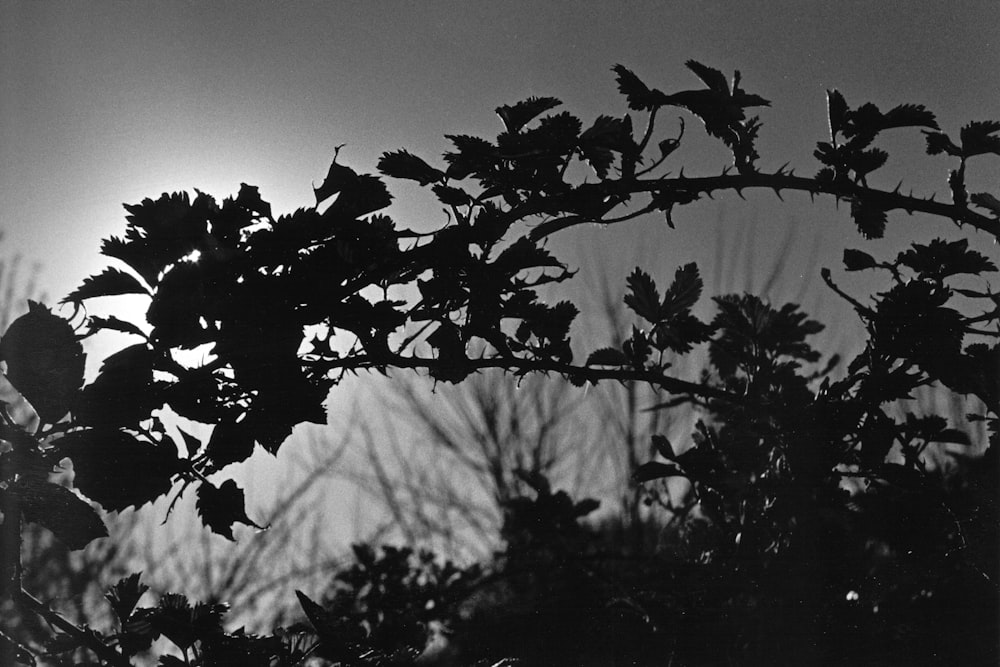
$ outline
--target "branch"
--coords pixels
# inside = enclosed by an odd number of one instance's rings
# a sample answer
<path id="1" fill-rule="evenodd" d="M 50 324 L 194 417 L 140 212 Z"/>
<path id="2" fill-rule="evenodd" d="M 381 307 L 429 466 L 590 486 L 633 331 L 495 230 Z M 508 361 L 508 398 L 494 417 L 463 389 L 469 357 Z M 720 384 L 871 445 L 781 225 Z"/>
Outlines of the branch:
<path id="1" fill-rule="evenodd" d="M 17 596 L 19 602 L 53 626 L 73 637 L 82 645 L 93 651 L 103 662 L 121 667 L 132 667 L 132 664 L 128 658 L 102 642 L 95 634 L 77 626 L 22 589 Z"/>
<path id="2" fill-rule="evenodd" d="M 621 196 L 643 192 L 660 196 L 665 202 L 676 198 L 678 205 L 718 191 L 732 190 L 740 194 L 742 190 L 750 188 L 770 189 L 780 194 L 781 190 L 801 191 L 813 195 L 822 194 L 831 195 L 839 199 L 859 199 L 885 210 L 903 210 L 909 213 L 920 212 L 950 219 L 960 224 L 967 224 L 1000 240 L 1000 220 L 978 213 L 966 207 L 911 195 L 904 195 L 897 190 L 885 191 L 846 181 L 819 181 L 815 179 L 795 176 L 788 172 L 773 173 L 725 174 L 717 176 L 689 178 L 682 176 L 649 180 L 609 180 L 599 184 L 605 194 Z M 518 219 L 540 212 L 531 209 L 542 206 L 551 211 L 556 202 L 548 198 L 542 203 L 532 202 L 512 210 Z M 561 225 L 559 229 L 582 223 L 601 223 L 602 219 L 582 216 L 580 220 Z M 539 227 L 530 234 L 536 240 L 552 233 Z"/>

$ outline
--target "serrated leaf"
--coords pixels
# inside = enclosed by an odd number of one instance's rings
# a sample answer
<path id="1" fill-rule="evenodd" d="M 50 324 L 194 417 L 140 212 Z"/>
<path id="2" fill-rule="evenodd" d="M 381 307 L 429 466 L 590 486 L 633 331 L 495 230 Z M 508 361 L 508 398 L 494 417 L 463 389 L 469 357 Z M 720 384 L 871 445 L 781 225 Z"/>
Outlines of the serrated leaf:
<path id="1" fill-rule="evenodd" d="M 114 316 L 105 317 L 97 316 L 91 316 L 89 319 L 89 324 L 92 330 L 102 330 L 117 331 L 123 333 L 137 335 L 146 338 L 145 333 L 136 325 L 132 323 L 124 321 Z"/>
<path id="2" fill-rule="evenodd" d="M 856 199 L 851 201 L 851 215 L 858 229 L 866 239 L 873 239 L 882 238 L 885 228 L 887 220 L 886 211 L 874 205 Z"/>
<path id="3" fill-rule="evenodd" d="M 843 263 L 847 271 L 857 271 L 875 268 L 877 264 L 876 260 L 870 255 L 862 251 L 854 249 L 845 249 L 843 253 Z"/>
<path id="4" fill-rule="evenodd" d="M 234 540 L 232 529 L 234 523 L 240 523 L 258 528 L 263 528 L 256 524 L 246 515 L 243 490 L 232 480 L 226 480 L 218 488 L 209 482 L 203 482 L 198 486 L 196 508 L 206 527 L 230 540 Z"/>
<path id="5" fill-rule="evenodd" d="M 662 303 L 659 308 L 659 319 L 669 318 L 684 313 L 696 304 L 701 295 L 703 284 L 697 265 L 693 262 L 680 267 L 676 270 L 673 282 L 664 295 Z"/>
<path id="6" fill-rule="evenodd" d="M 685 65 L 701 79 L 705 83 L 708 88 L 717 93 L 719 93 L 728 97 L 730 94 L 729 84 L 724 74 L 719 70 L 704 65 L 692 59 L 687 61 Z"/>
<path id="7" fill-rule="evenodd" d="M 496 113 L 501 119 L 508 133 L 517 133 L 528 123 L 542 113 L 561 104 L 560 100 L 550 97 L 529 97 L 528 99 L 518 102 L 513 105 L 503 105 L 496 108 Z"/>
<path id="8" fill-rule="evenodd" d="M 99 374 L 94 381 L 83 388 L 72 407 L 74 422 L 79 425 L 114 428 L 125 426 L 133 426 L 148 418 L 151 412 L 164 404 L 165 395 L 162 389 L 164 384 L 154 380 L 154 370 L 155 354 L 143 342 L 122 349 L 104 360 Z"/>
<path id="9" fill-rule="evenodd" d="M 628 359 L 622 351 L 615 348 L 607 347 L 596 350 L 589 355 L 586 362 L 587 366 L 601 365 L 606 366 L 619 366 L 628 364 Z"/>
<path id="10" fill-rule="evenodd" d="M 71 325 L 41 304 L 29 300 L 29 312 L 15 320 L 0 339 L 0 358 L 7 363 L 7 378 L 30 403 L 43 421 L 53 424 L 66 415 L 77 392 L 83 383 L 85 355 Z"/>
<path id="11" fill-rule="evenodd" d="M 149 291 L 133 275 L 114 268 L 106 268 L 102 273 L 85 278 L 81 286 L 64 298 L 61 303 L 73 302 L 80 303 L 86 299 L 127 294 L 139 294 L 148 295 Z"/>
<path id="12" fill-rule="evenodd" d="M 661 305 L 659 292 L 652 278 L 637 266 L 626 280 L 629 291 L 624 298 L 624 303 L 632 309 L 636 314 L 652 323 L 656 323 L 659 319 L 659 314 Z"/>
<path id="13" fill-rule="evenodd" d="M 631 70 L 619 64 L 612 69 L 615 73 L 619 92 L 626 97 L 628 108 L 639 111 L 651 110 L 664 105 L 666 101 L 666 95 L 658 90 L 648 88 Z"/>
<path id="14" fill-rule="evenodd" d="M 377 165 L 380 172 L 387 176 L 395 178 L 413 180 L 423 186 L 440 181 L 445 177 L 443 172 L 431 166 L 422 159 L 403 149 L 393 152 L 384 152 Z"/>
<path id="15" fill-rule="evenodd" d="M 252 456 L 255 443 L 252 431 L 247 428 L 245 424 L 241 423 L 224 422 L 215 426 L 208 443 L 205 455 L 213 464 L 213 469 L 218 470 L 232 463 L 241 462 Z"/>
<path id="16" fill-rule="evenodd" d="M 928 155 L 935 155 L 943 153 L 957 157 L 962 155 L 962 150 L 952 141 L 948 135 L 942 132 L 933 132 L 923 131 L 926 142 L 926 151 Z"/>
<path id="17" fill-rule="evenodd" d="M 967 158 L 972 156 L 990 153 L 1000 155 L 1000 135 L 995 134 L 1000 132 L 1000 121 L 973 121 L 964 126 L 960 132 L 962 147 L 962 155 Z"/>
<path id="18" fill-rule="evenodd" d="M 432 190 L 440 202 L 448 206 L 463 206 L 469 204 L 471 200 L 470 195 L 460 188 L 438 184 L 433 186 Z"/>
<path id="19" fill-rule="evenodd" d="M 72 459 L 74 472 L 74 486 L 86 496 L 108 510 L 119 511 L 131 506 L 138 507 L 168 493 L 171 488 L 171 477 L 180 470 L 181 464 L 172 445 L 168 443 L 157 445 L 138 439 L 125 431 L 108 429 L 88 429 L 70 433 L 59 439 L 56 444 L 60 455 Z"/>
<path id="20" fill-rule="evenodd" d="M 922 105 L 912 104 L 901 104 L 891 109 L 882 116 L 881 129 L 887 129 L 907 127 L 925 127 L 935 130 L 939 129 L 935 116 Z"/>
<path id="21" fill-rule="evenodd" d="M 632 476 L 632 482 L 641 483 L 664 478 L 678 476 L 685 476 L 683 472 L 675 465 L 664 464 L 659 462 L 647 462 L 636 469 Z"/>
<path id="22" fill-rule="evenodd" d="M 968 248 L 968 239 L 959 239 L 951 242 L 938 238 L 927 244 L 914 243 L 911 248 L 897 255 L 896 262 L 909 268 L 922 275 L 941 279 L 952 275 L 965 274 L 977 275 L 981 273 L 998 271 L 996 265 L 979 252 Z"/>
<path id="23" fill-rule="evenodd" d="M 971 202 L 981 208 L 988 210 L 996 217 L 1000 218 L 1000 199 L 998 199 L 990 193 L 975 193 L 970 196 Z"/>
<path id="24" fill-rule="evenodd" d="M 42 480 L 37 480 L 29 476 L 23 476 L 8 487 L 6 492 L 17 498 L 22 515 L 26 521 L 38 524 L 48 529 L 64 544 L 71 550 L 82 549 L 94 540 L 108 535 L 106 527 L 93 508 L 65 487 Z"/>
<path id="25" fill-rule="evenodd" d="M 845 99 L 841 93 L 835 89 L 827 90 L 828 116 L 829 127 L 831 134 L 831 140 L 832 142 L 837 134 L 842 134 L 846 126 L 849 109 Z"/>
<path id="26" fill-rule="evenodd" d="M 148 586 L 140 582 L 141 573 L 134 573 L 121 579 L 109 589 L 105 596 L 123 627 L 127 622 L 139 600 L 145 592 L 149 590 Z"/>

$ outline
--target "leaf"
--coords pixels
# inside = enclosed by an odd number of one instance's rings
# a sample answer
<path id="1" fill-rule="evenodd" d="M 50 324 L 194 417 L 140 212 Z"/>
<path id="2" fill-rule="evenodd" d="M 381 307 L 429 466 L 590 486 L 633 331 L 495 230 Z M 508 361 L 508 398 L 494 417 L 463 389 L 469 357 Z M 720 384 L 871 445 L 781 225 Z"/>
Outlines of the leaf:
<path id="1" fill-rule="evenodd" d="M 628 364 L 628 359 L 622 351 L 611 347 L 607 347 L 596 350 L 589 355 L 586 362 L 587 366 L 601 365 L 606 366 L 619 366 Z"/>
<path id="2" fill-rule="evenodd" d="M 665 94 L 658 90 L 648 88 L 632 71 L 618 63 L 613 69 L 615 73 L 619 92 L 625 96 L 629 108 L 637 111 L 652 110 L 667 103 Z"/>
<path id="3" fill-rule="evenodd" d="M 104 330 L 117 331 L 123 333 L 138 335 L 144 338 L 146 337 L 145 333 L 136 325 L 122 320 L 114 316 L 105 317 L 95 316 L 89 317 L 89 324 L 92 330 Z"/>
<path id="4" fill-rule="evenodd" d="M 233 523 L 242 523 L 259 529 L 263 529 L 248 518 L 246 514 L 244 500 L 244 491 L 231 479 L 225 481 L 219 488 L 208 482 L 203 482 L 198 486 L 196 508 L 206 527 L 230 540 L 234 540 L 232 529 Z"/>
<path id="5" fill-rule="evenodd" d="M 698 302 L 703 288 L 703 283 L 696 263 L 689 263 L 677 269 L 672 284 L 664 295 L 662 303 L 659 308 L 658 319 L 674 317 L 687 311 Z"/>
<path id="6" fill-rule="evenodd" d="M 996 217 L 1000 218 L 1000 199 L 998 199 L 990 193 L 975 193 L 970 196 L 971 202 L 981 208 L 988 210 Z"/>
<path id="7" fill-rule="evenodd" d="M 881 129 L 887 129 L 907 127 L 925 127 L 935 130 L 939 129 L 935 116 L 922 105 L 910 104 L 901 104 L 891 109 L 882 116 Z"/>
<path id="8" fill-rule="evenodd" d="M 1000 130 L 1000 121 L 973 121 L 964 126 L 960 132 L 962 147 L 962 155 L 967 158 L 972 156 L 990 153 L 1000 155 L 1000 136 L 995 136 Z"/>
<path id="9" fill-rule="evenodd" d="M 835 89 L 827 90 L 828 117 L 831 136 L 831 141 L 835 140 L 836 135 L 842 134 L 846 126 L 849 108 L 842 94 Z"/>
<path id="10" fill-rule="evenodd" d="M 683 472 L 675 465 L 664 464 L 659 462 L 647 462 L 636 469 L 632 476 L 632 481 L 638 483 L 642 483 L 667 477 L 680 476 L 685 476 Z"/>
<path id="11" fill-rule="evenodd" d="M 73 463 L 74 476 L 73 483 L 84 495 L 108 510 L 119 511 L 131 506 L 138 507 L 168 493 L 171 488 L 171 477 L 181 469 L 181 463 L 171 443 L 156 444 L 138 439 L 125 431 L 99 428 L 71 432 L 56 442 L 60 456 L 69 457 Z"/>
<path id="12" fill-rule="evenodd" d="M 877 262 L 872 256 L 862 251 L 854 249 L 845 249 L 843 253 L 843 262 L 847 271 L 857 271 L 869 269 L 877 267 Z"/>
<path id="13" fill-rule="evenodd" d="M 82 549 L 94 540 L 108 535 L 106 527 L 94 509 L 65 487 L 42 480 L 36 480 L 29 476 L 23 476 L 9 486 L 6 492 L 17 498 L 22 515 L 26 521 L 38 524 L 48 529 L 64 544 L 71 550 Z"/>
<path id="14" fill-rule="evenodd" d="M 134 573 L 121 579 L 109 589 L 105 596 L 123 627 L 127 622 L 139 600 L 149 587 L 140 582 L 141 573 Z"/>
<path id="15" fill-rule="evenodd" d="M 873 239 L 882 238 L 885 228 L 887 220 L 886 211 L 876 206 L 857 199 L 851 200 L 851 215 L 858 229 L 866 239 Z"/>
<path id="16" fill-rule="evenodd" d="M 393 178 L 415 180 L 422 186 L 444 180 L 444 173 L 428 164 L 422 159 L 403 149 L 393 152 L 386 152 L 382 154 L 377 166 L 378 170 L 383 174 Z"/>
<path id="17" fill-rule="evenodd" d="M 93 298 L 126 294 L 141 294 L 148 295 L 149 291 L 133 275 L 114 268 L 106 268 L 102 273 L 84 279 L 83 284 L 63 299 L 61 303 L 73 302 L 80 303 L 84 300 Z"/>
<path id="18" fill-rule="evenodd" d="M 613 152 L 624 153 L 631 151 L 635 147 L 631 132 L 631 123 L 626 123 L 624 119 L 602 115 L 595 120 L 594 124 L 580 135 L 579 139 L 582 156 L 591 166 L 600 178 L 605 178 L 614 159 Z"/>
<path id="19" fill-rule="evenodd" d="M 357 183 L 358 175 L 356 171 L 348 167 L 338 164 L 335 158 L 329 167 L 327 175 L 319 187 L 314 189 L 317 205 L 329 198 L 341 192 Z"/>
<path id="20" fill-rule="evenodd" d="M 667 437 L 659 434 L 654 434 L 652 437 L 652 442 L 657 453 L 664 458 L 671 461 L 675 461 L 677 456 L 672 445 Z"/>
<path id="21" fill-rule="evenodd" d="M 242 462 L 252 455 L 255 442 L 252 431 L 243 423 L 223 422 L 215 426 L 208 443 L 205 455 L 213 464 L 214 469 L 218 470 L 232 463 Z"/>
<path id="22" fill-rule="evenodd" d="M 162 390 L 165 384 L 154 380 L 155 353 L 144 343 L 139 343 L 122 349 L 104 360 L 98 378 L 83 388 L 72 408 L 75 423 L 89 426 L 117 428 L 123 426 L 133 426 L 148 418 L 152 411 L 164 405 L 165 395 Z"/>
<path id="23" fill-rule="evenodd" d="M 234 203 L 248 211 L 255 216 L 262 216 L 268 218 L 272 217 L 271 205 L 267 202 L 263 201 L 260 195 L 258 186 L 253 186 L 241 182 L 239 191 Z"/>
<path id="24" fill-rule="evenodd" d="M 968 239 L 960 239 L 951 242 L 938 238 L 925 245 L 916 243 L 906 251 L 899 253 L 896 262 L 909 268 L 922 275 L 939 279 L 954 275 L 963 274 L 977 275 L 981 273 L 998 271 L 996 265 L 981 253 L 968 248 Z"/>
<path id="25" fill-rule="evenodd" d="M 943 153 L 957 157 L 962 155 L 962 151 L 944 132 L 934 132 L 922 131 L 925 137 L 926 143 L 926 151 L 928 155 L 935 155 Z"/>
<path id="26" fill-rule="evenodd" d="M 694 60 L 689 60 L 684 64 L 693 72 L 712 90 L 728 97 L 730 94 L 729 84 L 724 74 L 719 70 L 704 65 Z"/>
<path id="27" fill-rule="evenodd" d="M 7 362 L 7 378 L 34 408 L 41 420 L 53 424 L 66 415 L 77 392 L 83 383 L 85 354 L 70 324 L 39 303 L 29 301 L 29 312 L 13 321 L 0 341 L 0 359 Z"/>
<path id="28" fill-rule="evenodd" d="M 461 206 L 468 205 L 471 200 L 470 195 L 462 189 L 454 187 L 437 184 L 432 189 L 435 195 L 441 203 L 450 206 Z"/>
<path id="29" fill-rule="evenodd" d="M 529 122 L 542 113 L 561 104 L 560 100 L 550 97 L 530 97 L 513 105 L 503 105 L 496 108 L 496 112 L 504 124 L 506 130 L 511 133 L 517 133 Z"/>
<path id="30" fill-rule="evenodd" d="M 656 285 L 652 278 L 637 266 L 627 279 L 627 285 L 630 291 L 624 298 L 624 303 L 632 309 L 636 314 L 654 324 L 659 320 L 660 298 Z"/>

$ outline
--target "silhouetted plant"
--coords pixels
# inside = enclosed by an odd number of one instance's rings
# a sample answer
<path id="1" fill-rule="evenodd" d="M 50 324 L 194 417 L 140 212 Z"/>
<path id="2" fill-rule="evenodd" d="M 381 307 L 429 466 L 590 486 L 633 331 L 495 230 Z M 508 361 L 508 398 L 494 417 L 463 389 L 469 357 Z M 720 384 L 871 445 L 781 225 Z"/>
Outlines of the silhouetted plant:
<path id="1" fill-rule="evenodd" d="M 846 552 L 856 541 L 839 539 L 852 523 L 876 516 L 870 502 L 898 521 L 898 533 L 882 541 L 889 550 L 924 547 L 923 567 L 910 570 L 913 580 L 974 593 L 967 635 L 922 636 L 902 653 L 912 660 L 995 659 L 996 562 L 989 564 L 964 536 L 966 522 L 993 538 L 996 469 L 971 477 L 962 508 L 925 467 L 920 453 L 929 441 L 969 442 L 964 433 L 935 415 L 895 419 L 886 408 L 918 387 L 936 383 L 981 398 L 995 446 L 1000 396 L 997 294 L 979 277 L 997 267 L 963 238 L 916 243 L 887 260 L 845 249 L 846 270 L 883 270 L 891 286 L 864 302 L 839 288 L 826 268 L 821 278 L 852 305 L 869 332 L 865 347 L 833 382 L 807 338 L 821 329 L 794 305 L 774 306 L 752 295 L 717 295 L 711 322 L 694 314 L 704 286 L 696 264 L 681 266 L 665 290 L 638 267 L 627 279 L 626 305 L 642 320 L 618 343 L 575 359 L 569 331 L 578 308 L 571 302 L 544 303 L 537 290 L 570 280 L 574 273 L 544 247 L 544 238 L 584 223 L 616 224 L 658 211 L 672 228 L 674 209 L 713 194 L 757 188 L 831 196 L 844 202 L 864 239 L 882 237 L 890 211 L 922 212 L 1000 239 L 1000 199 L 966 190 L 971 158 L 1000 153 L 1000 121 L 970 122 L 954 141 L 923 106 L 903 104 L 884 113 L 870 103 L 851 109 L 837 91 L 828 92 L 829 137 L 813 153 L 823 166 L 813 177 L 760 170 L 756 141 L 761 122 L 745 110 L 770 104 L 715 69 L 688 62 L 705 87 L 668 94 L 649 87 L 625 67 L 615 67 L 620 91 L 646 127 L 636 133 L 631 116 L 600 116 L 588 127 L 548 98 L 534 98 L 496 109 L 505 129 L 494 140 L 456 135 L 440 169 L 404 150 L 383 154 L 380 172 L 426 185 L 449 213 L 448 224 L 429 234 L 400 229 L 382 211 L 392 200 L 382 179 L 333 162 L 310 207 L 276 218 L 252 185 L 220 203 L 207 195 L 172 194 L 130 206 L 125 237 L 106 239 L 101 252 L 126 264 L 87 279 L 64 300 L 81 307 L 92 298 L 138 293 L 149 298 L 145 324 L 83 314 L 75 327 L 38 303 L 9 326 L 0 343 L 8 378 L 35 410 L 40 426 L 30 430 L 2 414 L 2 593 L 59 630 L 52 652 L 84 647 L 102 664 L 123 665 L 156 637 L 166 637 L 181 654 L 161 657 L 161 664 L 296 664 L 315 654 L 341 664 L 409 660 L 408 655 L 362 648 L 376 637 L 370 624 L 356 637 L 328 624 L 318 604 L 300 595 L 316 636 L 283 633 L 262 637 L 223 630 L 224 605 L 165 595 L 155 607 L 136 608 L 144 588 L 136 576 L 125 578 L 108 593 L 119 627 L 111 635 L 71 623 L 22 590 L 19 551 L 22 522 L 40 523 L 75 549 L 107 534 L 99 514 L 80 495 L 47 480 L 52 468 L 69 458 L 77 492 L 113 512 L 193 488 L 204 525 L 231 539 L 235 523 L 256 526 L 225 466 L 247 459 L 256 445 L 275 453 L 297 423 L 326 421 L 322 403 L 333 386 L 358 370 L 421 369 L 440 382 L 461 382 L 481 369 L 560 374 L 580 385 L 605 381 L 645 382 L 672 396 L 665 406 L 690 402 L 706 411 L 691 448 L 679 452 L 662 436 L 651 441 L 661 458 L 636 470 L 639 482 L 682 476 L 691 480 L 705 537 L 692 537 L 699 588 L 665 597 L 655 576 L 625 580 L 651 591 L 642 639 L 689 664 L 786 662 L 839 663 L 900 627 L 843 606 L 854 600 L 838 586 L 861 573 L 840 571 L 863 561 Z M 950 201 L 940 202 L 870 185 L 889 155 L 873 144 L 884 131 L 922 127 L 930 155 L 943 154 L 956 163 L 947 178 Z M 671 107 L 687 110 L 732 153 L 732 165 L 712 177 L 664 173 L 684 134 L 655 142 L 654 118 Z M 509 560 L 524 549 L 554 553 L 555 563 L 583 574 L 564 540 L 581 536 L 575 521 L 589 509 L 533 480 L 538 496 L 528 514 L 541 532 L 525 544 L 511 538 Z M 81 337 L 104 330 L 126 332 L 140 341 L 107 358 L 95 380 L 84 385 Z M 668 358 L 707 345 L 713 373 L 693 380 L 672 375 Z M 175 442 L 157 416 L 163 408 L 214 428 L 206 440 L 185 433 Z M 694 636 L 713 625 L 725 638 L 701 653 L 668 622 L 691 609 L 700 622 L 679 624 Z M 896 619 L 919 613 L 918 586 L 906 584 Z M 9 661 L 33 662 L 26 648 L 3 638 Z M 875 490 L 857 497 L 844 486 L 847 477 Z M 579 162 L 589 165 L 594 176 L 577 178 Z M 972 276 L 973 287 L 956 285 L 954 276 Z M 894 659 L 872 648 L 875 663 Z"/>

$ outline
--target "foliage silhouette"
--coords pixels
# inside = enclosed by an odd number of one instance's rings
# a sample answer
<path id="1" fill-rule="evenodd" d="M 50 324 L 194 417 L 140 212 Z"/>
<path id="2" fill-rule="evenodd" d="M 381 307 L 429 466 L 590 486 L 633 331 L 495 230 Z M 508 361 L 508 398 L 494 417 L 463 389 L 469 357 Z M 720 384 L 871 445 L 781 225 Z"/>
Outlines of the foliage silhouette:
<path id="1" fill-rule="evenodd" d="M 892 286 L 863 303 L 840 288 L 827 268 L 822 279 L 853 306 L 869 333 L 864 349 L 834 381 L 807 339 L 821 328 L 793 304 L 775 307 L 751 295 L 717 295 L 715 319 L 706 323 L 692 313 L 703 288 L 696 265 L 682 266 L 664 291 L 640 268 L 627 279 L 626 303 L 649 327 L 634 326 L 623 343 L 575 360 L 570 335 L 577 308 L 571 301 L 544 302 L 538 289 L 570 280 L 574 273 L 543 245 L 546 237 L 584 223 L 617 224 L 658 211 L 672 227 L 672 210 L 716 193 L 757 188 L 831 196 L 846 203 L 863 238 L 881 238 L 892 211 L 921 212 L 1000 239 L 1000 215 L 994 194 L 968 192 L 966 171 L 970 158 L 1000 153 L 1000 122 L 970 122 L 954 143 L 923 106 L 903 104 L 884 113 L 869 103 L 852 109 L 837 91 L 827 93 L 830 135 L 813 153 L 822 166 L 813 178 L 760 170 L 756 141 L 761 121 L 745 110 L 770 104 L 713 68 L 687 62 L 705 87 L 667 94 L 648 87 L 623 66 L 614 68 L 628 105 L 645 117 L 645 129 L 637 132 L 631 116 L 600 116 L 588 127 L 552 98 L 533 98 L 496 110 L 505 128 L 492 140 L 456 135 L 440 169 L 405 151 L 384 154 L 381 172 L 428 186 L 449 215 L 448 224 L 428 235 L 401 229 L 382 212 L 392 200 L 384 181 L 334 161 L 311 206 L 276 218 L 253 185 L 220 203 L 205 194 L 169 194 L 129 206 L 125 236 L 106 239 L 101 252 L 125 265 L 90 278 L 64 300 L 80 308 L 90 299 L 136 292 L 149 295 L 145 324 L 84 316 L 77 329 L 39 304 L 9 326 L 0 343 L 9 378 L 34 407 L 41 425 L 30 430 L 2 415 L 2 592 L 58 629 L 57 650 L 85 646 L 101 664 L 124 665 L 156 637 L 167 637 L 184 657 L 164 656 L 160 664 L 296 664 L 314 654 L 339 664 L 386 664 L 409 657 L 358 648 L 377 637 L 369 623 L 356 641 L 305 595 L 300 596 L 315 636 L 283 633 L 262 637 L 223 630 L 224 605 L 165 595 L 155 607 L 127 608 L 141 593 L 137 577 L 121 581 L 110 596 L 120 627 L 112 636 L 70 623 L 22 590 L 19 551 L 21 522 L 38 522 L 75 547 L 106 534 L 96 510 L 79 496 L 47 481 L 50 470 L 71 459 L 77 491 L 111 511 L 195 487 L 200 515 L 211 530 L 231 538 L 234 523 L 254 525 L 225 466 L 245 460 L 255 445 L 276 453 L 297 423 L 325 423 L 323 402 L 332 387 L 359 370 L 422 369 L 441 382 L 460 382 L 480 370 L 559 373 L 579 385 L 604 381 L 646 382 L 705 411 L 690 449 L 678 453 L 663 438 L 653 441 L 661 458 L 639 469 L 637 478 L 647 483 L 675 475 L 690 479 L 703 527 L 695 561 L 728 637 L 706 655 L 661 629 L 681 606 L 653 594 L 648 650 L 666 647 L 689 665 L 715 661 L 839 663 L 883 634 L 833 600 L 856 572 L 839 572 L 858 559 L 829 559 L 856 542 L 839 539 L 845 525 L 877 516 L 907 517 L 898 533 L 884 539 L 890 550 L 923 547 L 914 577 L 965 593 L 980 583 L 972 602 L 974 641 L 949 636 L 920 656 L 996 658 L 989 603 L 998 600 L 996 563 L 985 561 L 965 537 L 964 522 L 994 539 L 995 467 L 974 483 L 964 511 L 924 464 L 920 453 L 933 440 L 969 444 L 962 431 L 933 415 L 893 418 L 887 404 L 932 383 L 981 399 L 991 434 L 987 463 L 995 461 L 998 430 L 998 296 L 979 276 L 997 270 L 992 261 L 960 240 L 916 244 L 883 262 L 854 249 L 844 255 L 847 270 L 887 270 Z M 538 498 L 512 506 L 507 560 L 545 552 L 555 565 L 576 568 L 581 517 L 594 508 L 533 481 Z M 950 202 L 870 186 L 889 154 L 873 145 L 884 131 L 923 127 L 929 153 L 959 160 L 947 177 Z M 691 112 L 733 155 L 719 175 L 689 177 L 662 173 L 682 136 L 653 143 L 657 114 L 673 106 Z M 125 331 L 142 340 L 107 361 L 96 379 L 83 387 L 83 358 L 77 338 L 104 330 Z M 707 342 L 712 371 L 696 381 L 672 375 L 663 353 L 682 353 Z M 163 408 L 220 430 L 205 441 L 187 435 L 176 442 L 156 415 Z M 5 659 L 32 662 L 26 648 L 4 636 Z M 747 588 L 774 592 L 775 604 L 762 608 Z M 900 586 L 903 612 L 915 610 L 912 586 Z M 590 166 L 596 180 L 574 178 L 576 162 Z M 871 491 L 852 495 L 844 480 L 858 480 Z M 518 540 L 517 517 L 527 514 L 527 540 Z M 830 627 L 848 632 L 855 645 L 826 634 Z M 628 585 L 658 587 L 653 575 Z M 971 274 L 973 288 L 951 281 Z"/>

